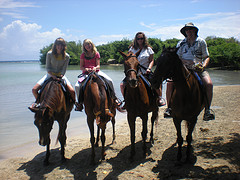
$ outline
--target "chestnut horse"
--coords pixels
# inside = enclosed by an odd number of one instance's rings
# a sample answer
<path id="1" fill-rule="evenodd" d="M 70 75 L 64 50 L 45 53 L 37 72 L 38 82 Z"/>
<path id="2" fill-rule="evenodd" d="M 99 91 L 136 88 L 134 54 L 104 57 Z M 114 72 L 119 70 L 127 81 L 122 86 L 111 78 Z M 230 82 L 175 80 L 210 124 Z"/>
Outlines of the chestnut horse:
<path id="1" fill-rule="evenodd" d="M 39 100 L 40 106 L 39 106 L 35 108 L 29 108 L 31 111 L 35 113 L 35 119 L 34 123 L 37 127 L 39 132 L 39 144 L 43 146 L 46 146 L 46 156 L 44 161 L 44 165 L 49 165 L 50 147 L 50 133 L 55 119 L 57 121 L 59 125 L 58 139 L 61 145 L 61 158 L 62 162 L 66 162 L 65 155 L 66 133 L 67 123 L 70 117 L 70 113 L 73 107 L 74 103 L 69 94 L 65 94 L 62 88 L 63 88 L 59 81 L 55 80 L 51 80 L 50 82 L 46 84 L 46 85 L 40 94 Z"/>
<path id="2" fill-rule="evenodd" d="M 96 146 L 98 142 L 99 130 L 101 130 L 101 138 L 102 146 L 101 157 L 103 161 L 105 158 L 105 131 L 107 122 L 111 120 L 112 121 L 113 129 L 113 143 L 115 139 L 115 124 L 116 106 L 113 100 L 110 96 L 109 91 L 107 91 L 107 86 L 101 76 L 99 76 L 96 72 L 92 71 L 89 75 L 89 78 L 87 79 L 86 86 L 84 90 L 84 100 L 85 112 L 87 116 L 87 121 L 90 132 L 90 140 L 92 149 L 91 158 L 91 164 L 95 164 L 95 149 L 94 145 L 95 141 L 94 130 L 94 121 L 96 118 L 96 123 L 98 127 L 98 132 Z"/>
<path id="3" fill-rule="evenodd" d="M 146 144 L 147 133 L 147 129 L 148 113 L 152 111 L 151 124 L 150 143 L 154 143 L 153 136 L 153 130 L 154 122 L 158 116 L 158 109 L 157 100 L 158 96 L 155 91 L 150 88 L 152 87 L 147 87 L 143 79 L 141 74 L 138 73 L 140 66 L 139 62 L 137 58 L 140 53 L 140 51 L 134 55 L 131 51 L 127 54 L 121 51 L 118 52 L 123 56 L 124 60 L 124 70 L 126 78 L 126 84 L 124 92 L 125 107 L 127 111 L 128 125 L 129 123 L 131 138 L 131 147 L 130 160 L 132 161 L 135 154 L 135 125 L 136 117 L 140 117 L 142 120 L 142 134 L 141 132 L 143 143 L 143 155 L 146 156 L 147 149 Z"/>
<path id="4" fill-rule="evenodd" d="M 172 109 L 171 114 L 175 127 L 177 131 L 177 137 L 178 149 L 177 160 L 180 161 L 182 157 L 182 149 L 183 139 L 181 133 L 181 122 L 186 119 L 188 131 L 186 139 L 187 142 L 186 161 L 190 161 L 190 154 L 192 138 L 192 133 L 196 124 L 198 116 L 204 107 L 205 100 L 203 92 L 199 83 L 196 77 L 193 73 L 193 71 L 188 70 L 183 64 L 179 58 L 177 54 L 177 48 L 164 48 L 162 53 L 157 60 L 157 66 L 155 70 L 151 80 L 152 84 L 157 89 L 161 83 L 168 78 L 172 78 L 174 85 L 174 89 L 172 93 L 171 92 L 171 96 L 168 107 Z"/>

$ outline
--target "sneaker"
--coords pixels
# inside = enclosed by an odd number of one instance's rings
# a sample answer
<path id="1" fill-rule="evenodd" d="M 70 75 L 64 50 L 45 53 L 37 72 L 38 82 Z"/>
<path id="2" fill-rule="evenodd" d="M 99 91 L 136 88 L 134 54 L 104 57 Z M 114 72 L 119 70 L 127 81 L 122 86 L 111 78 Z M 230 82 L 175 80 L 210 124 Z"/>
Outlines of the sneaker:
<path id="1" fill-rule="evenodd" d="M 211 110 L 206 110 L 204 114 L 203 119 L 205 121 L 214 120 L 215 118 L 214 112 Z M 211 111 L 214 113 L 209 112 Z"/>
<path id="2" fill-rule="evenodd" d="M 159 96 L 158 106 L 160 107 L 166 105 L 166 103 L 164 99 L 160 97 Z"/>
<path id="3" fill-rule="evenodd" d="M 172 118 L 171 113 L 171 108 L 167 108 L 164 113 L 164 118 Z"/>
<path id="4" fill-rule="evenodd" d="M 83 109 L 83 104 L 77 103 L 76 101 L 75 106 L 75 111 L 82 111 Z"/>

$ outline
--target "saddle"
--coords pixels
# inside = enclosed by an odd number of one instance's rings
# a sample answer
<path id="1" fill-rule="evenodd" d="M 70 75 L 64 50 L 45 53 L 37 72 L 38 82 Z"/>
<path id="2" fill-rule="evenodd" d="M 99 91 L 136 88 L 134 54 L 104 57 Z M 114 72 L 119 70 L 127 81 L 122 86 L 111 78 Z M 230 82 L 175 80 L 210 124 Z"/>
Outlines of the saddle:
<path id="1" fill-rule="evenodd" d="M 79 97 L 78 101 L 79 103 L 83 103 L 84 99 L 84 92 L 86 88 L 88 82 L 93 78 L 93 74 L 94 74 L 104 83 L 105 89 L 109 97 L 110 96 L 112 98 L 116 97 L 115 96 L 114 91 L 112 85 L 112 83 L 108 80 L 102 76 L 98 75 L 99 74 L 93 71 L 90 73 L 89 73 L 87 77 L 82 81 L 79 92 Z"/>
<path id="2" fill-rule="evenodd" d="M 67 86 L 65 81 L 62 79 L 61 80 L 57 82 L 60 84 L 66 98 L 69 97 L 69 98 L 71 97 Z M 53 81 L 55 80 L 51 77 L 52 78 L 47 78 L 49 79 L 45 80 L 40 90 L 39 91 L 38 96 L 35 102 L 37 102 L 35 103 L 39 102 L 41 95 L 41 94 L 45 88 L 48 83 L 52 81 Z"/>
<path id="3" fill-rule="evenodd" d="M 152 88 L 150 81 L 149 82 L 150 76 L 149 75 L 145 75 L 141 74 L 139 75 L 140 77 L 143 81 L 146 87 L 148 94 L 149 97 L 152 97 L 157 96 L 157 92 Z"/>

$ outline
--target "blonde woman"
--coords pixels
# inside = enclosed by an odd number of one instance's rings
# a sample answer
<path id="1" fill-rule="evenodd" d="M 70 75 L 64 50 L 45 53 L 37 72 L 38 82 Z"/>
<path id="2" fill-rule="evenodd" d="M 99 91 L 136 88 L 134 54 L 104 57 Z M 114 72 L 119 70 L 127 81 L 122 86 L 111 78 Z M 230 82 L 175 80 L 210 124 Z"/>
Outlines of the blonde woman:
<path id="1" fill-rule="evenodd" d="M 100 71 L 100 55 L 96 47 L 90 39 L 86 39 L 83 41 L 82 52 L 82 53 L 80 57 L 80 70 L 82 70 L 81 78 L 76 82 L 75 86 L 75 90 L 77 95 L 77 99 L 79 100 L 79 93 L 81 85 L 81 83 L 87 75 L 88 74 L 93 71 L 98 72 L 98 76 L 99 75 L 105 78 L 106 81 L 109 82 L 110 88 L 111 88 L 112 98 L 116 101 L 117 105 L 121 105 L 119 103 L 120 100 L 117 99 L 114 91 L 112 80 L 109 76 L 104 73 L 105 72 Z M 83 107 L 83 102 L 81 102 L 82 100 L 79 101 L 79 102 L 75 104 L 76 106 L 76 111 L 82 111 Z"/>

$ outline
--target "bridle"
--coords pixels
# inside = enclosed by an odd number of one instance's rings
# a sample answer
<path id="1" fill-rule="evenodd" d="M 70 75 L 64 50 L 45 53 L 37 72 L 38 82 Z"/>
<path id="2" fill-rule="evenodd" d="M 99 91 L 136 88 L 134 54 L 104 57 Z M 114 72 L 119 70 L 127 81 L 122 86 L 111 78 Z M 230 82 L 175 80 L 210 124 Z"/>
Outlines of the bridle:
<path id="1" fill-rule="evenodd" d="M 128 73 L 132 71 L 134 71 L 137 75 L 138 73 L 138 72 L 140 64 L 138 64 L 137 69 L 138 70 L 133 69 L 129 69 L 126 71 L 124 71 L 125 75 L 127 76 Z M 131 55 L 127 57 L 126 56 L 126 60 L 132 57 L 136 57 L 137 59 L 137 56 L 135 55 Z"/>

